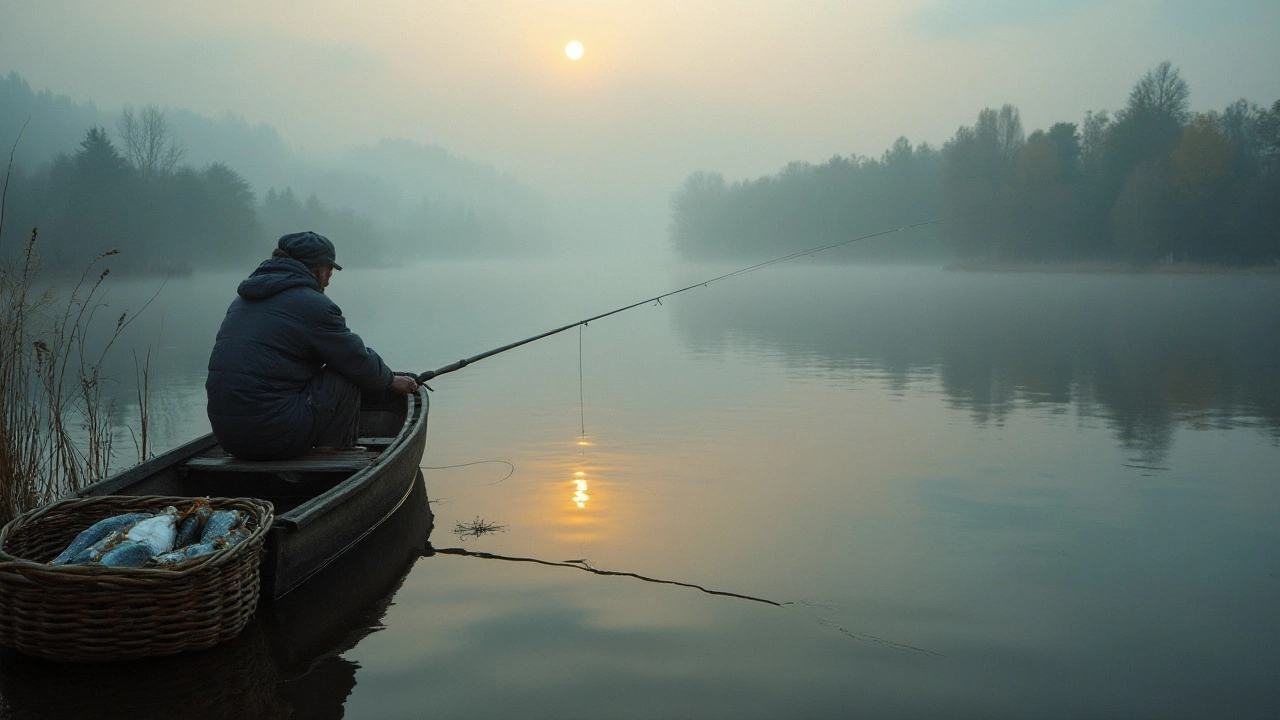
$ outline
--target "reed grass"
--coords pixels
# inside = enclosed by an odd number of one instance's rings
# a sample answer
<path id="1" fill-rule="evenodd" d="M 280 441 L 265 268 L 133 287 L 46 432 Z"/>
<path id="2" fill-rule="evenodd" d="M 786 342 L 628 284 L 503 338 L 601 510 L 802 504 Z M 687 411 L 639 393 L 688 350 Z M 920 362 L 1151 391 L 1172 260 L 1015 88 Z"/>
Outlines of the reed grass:
<path id="1" fill-rule="evenodd" d="M 88 265 L 67 296 L 40 281 L 41 261 L 38 251 L 38 229 L 33 229 L 25 246 L 15 254 L 3 255 L 4 246 L 0 250 L 0 309 L 0 523 L 5 523 L 17 515 L 76 491 L 105 475 L 112 459 L 111 397 L 104 397 L 103 361 L 131 318 L 122 313 L 107 330 L 106 340 L 89 338 L 104 322 L 103 284 L 111 271 L 102 264 L 118 250 L 103 252 Z M 3 238 L 5 201 L 10 175 L 8 170 L 0 197 L 0 238 Z"/>
<path id="2" fill-rule="evenodd" d="M 135 372 L 136 392 L 140 425 L 137 433 L 130 427 L 130 432 L 134 439 L 135 448 L 139 462 L 143 462 L 152 456 L 149 433 L 150 423 L 150 377 L 151 347 L 148 346 L 145 357 L 140 360 L 136 348 L 133 352 Z"/>
<path id="3" fill-rule="evenodd" d="M 112 458 L 111 399 L 105 396 L 102 369 L 105 357 L 127 323 L 127 315 L 119 315 L 105 342 L 89 343 L 89 332 L 101 321 L 103 283 L 110 271 L 99 264 L 117 251 L 104 252 L 88 266 L 67 297 L 61 297 L 56 288 L 39 286 L 40 259 L 36 252 L 38 232 L 34 230 L 18 258 L 0 262 L 0 522 L 75 491 L 106 474 Z"/>

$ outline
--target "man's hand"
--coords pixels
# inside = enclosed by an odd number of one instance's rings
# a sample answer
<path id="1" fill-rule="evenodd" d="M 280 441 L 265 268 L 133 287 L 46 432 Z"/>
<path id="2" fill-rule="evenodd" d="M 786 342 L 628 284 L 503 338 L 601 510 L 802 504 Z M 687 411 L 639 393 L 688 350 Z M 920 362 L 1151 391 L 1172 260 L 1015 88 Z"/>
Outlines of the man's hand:
<path id="1" fill-rule="evenodd" d="M 406 375 L 396 375 L 389 389 L 397 393 L 405 395 L 411 394 L 417 390 L 418 384 L 413 376 Z"/>

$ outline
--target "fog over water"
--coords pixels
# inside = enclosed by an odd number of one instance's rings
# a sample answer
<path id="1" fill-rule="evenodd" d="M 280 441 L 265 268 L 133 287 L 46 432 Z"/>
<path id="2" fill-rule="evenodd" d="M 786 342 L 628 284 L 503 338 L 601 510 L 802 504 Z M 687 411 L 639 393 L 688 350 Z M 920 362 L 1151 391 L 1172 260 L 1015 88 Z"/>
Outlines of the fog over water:
<path id="1" fill-rule="evenodd" d="M 281 679 L 242 700 L 305 707 L 299 687 L 325 687 L 310 699 L 349 717 L 509 715 L 656 717 L 897 716 L 1266 716 L 1280 701 L 1271 678 L 1280 639 L 1274 608 L 1280 596 L 1280 400 L 1276 392 L 1275 338 L 1280 336 L 1280 286 L 1271 277 L 959 273 L 927 268 L 783 266 L 717 283 L 592 324 L 579 337 L 569 332 L 435 379 L 425 465 L 424 475 L 434 521 L 430 545 L 622 571 L 790 604 L 783 608 L 625 577 L 598 577 L 570 568 L 439 554 L 409 562 L 394 596 L 370 595 L 368 609 L 347 618 L 352 635 L 309 671 L 269 659 Z M 421 370 L 720 272 L 714 266 L 608 266 L 555 263 L 436 263 L 400 270 L 344 272 L 330 289 L 354 327 L 397 368 Z M 228 274 L 171 280 L 132 331 L 135 346 L 154 342 L 153 431 L 164 446 L 204 431 L 201 365 L 222 309 L 207 297 L 228 296 L 238 277 Z M 506 526 L 503 532 L 466 540 L 451 531 L 476 517 Z M 155 291 L 154 282 L 118 285 L 122 307 Z M 376 553 L 399 559 L 422 537 L 407 532 Z M 500 299 L 511 311 L 496 317 L 468 301 L 477 292 Z M 276 654 L 308 640 L 270 634 L 264 642 Z M 137 415 L 122 387 L 121 422 Z"/>
<path id="2" fill-rule="evenodd" d="M 397 371 L 422 371 L 682 287 L 691 289 L 434 378 L 420 486 L 393 519 L 282 604 L 264 607 L 242 636 L 211 651 L 154 662 L 70 668 L 0 651 L 0 717 L 454 717 L 1175 718 L 1280 716 L 1280 90 L 1280 6 L 1272 0 L 1028 2 L 378 2 L 0 2 L 0 147 L 14 152 L 0 245 L 0 291 L 37 226 L 38 282 L 68 288 L 94 256 L 114 247 L 97 336 L 135 314 L 105 361 L 116 469 L 136 463 L 144 359 L 151 450 L 158 453 L 209 432 L 204 384 L 214 337 L 237 287 L 285 233 L 309 228 L 333 239 L 342 266 L 327 291 L 354 330 Z M 818 252 L 810 250 L 933 219 L 938 222 Z M 790 254 L 796 259 L 704 285 L 700 282 Z M 476 537 L 460 531 L 479 520 L 499 527 Z"/>

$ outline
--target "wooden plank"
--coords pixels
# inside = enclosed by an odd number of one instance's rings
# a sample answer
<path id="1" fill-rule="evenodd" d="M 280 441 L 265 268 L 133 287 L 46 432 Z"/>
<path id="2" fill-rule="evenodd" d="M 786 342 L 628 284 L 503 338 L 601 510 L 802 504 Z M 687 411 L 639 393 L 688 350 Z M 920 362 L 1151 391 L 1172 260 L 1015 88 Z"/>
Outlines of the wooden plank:
<path id="1" fill-rule="evenodd" d="M 356 444 L 362 446 L 384 446 L 389 445 L 397 439 L 395 436 L 387 436 L 385 437 L 361 437 L 357 439 Z"/>
<path id="2" fill-rule="evenodd" d="M 249 461 L 236 459 L 218 447 L 192 458 L 185 463 L 188 468 L 207 471 L 274 473 L 289 472 L 354 472 L 366 468 L 379 458 L 380 453 L 364 450 L 349 450 L 315 451 L 294 459 L 279 461 Z"/>

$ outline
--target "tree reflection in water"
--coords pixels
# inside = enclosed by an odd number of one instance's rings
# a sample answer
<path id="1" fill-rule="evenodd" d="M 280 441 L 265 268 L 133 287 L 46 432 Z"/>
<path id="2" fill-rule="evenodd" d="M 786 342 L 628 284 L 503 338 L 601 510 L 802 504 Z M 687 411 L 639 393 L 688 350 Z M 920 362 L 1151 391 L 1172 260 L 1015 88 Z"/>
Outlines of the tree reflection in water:
<path id="1" fill-rule="evenodd" d="M 878 375 L 898 390 L 925 380 L 937 380 L 950 407 L 967 410 L 976 424 L 1003 424 L 1018 408 L 1035 408 L 1101 419 L 1138 461 L 1158 465 L 1169 452 L 1177 426 L 1199 429 L 1256 426 L 1280 438 L 1280 277 L 1273 275 L 1165 275 L 948 272 L 933 268 L 801 267 L 781 269 L 676 307 L 678 326 L 688 345 L 701 352 L 714 352 L 734 342 L 778 354 L 794 369 L 822 374 Z"/>

